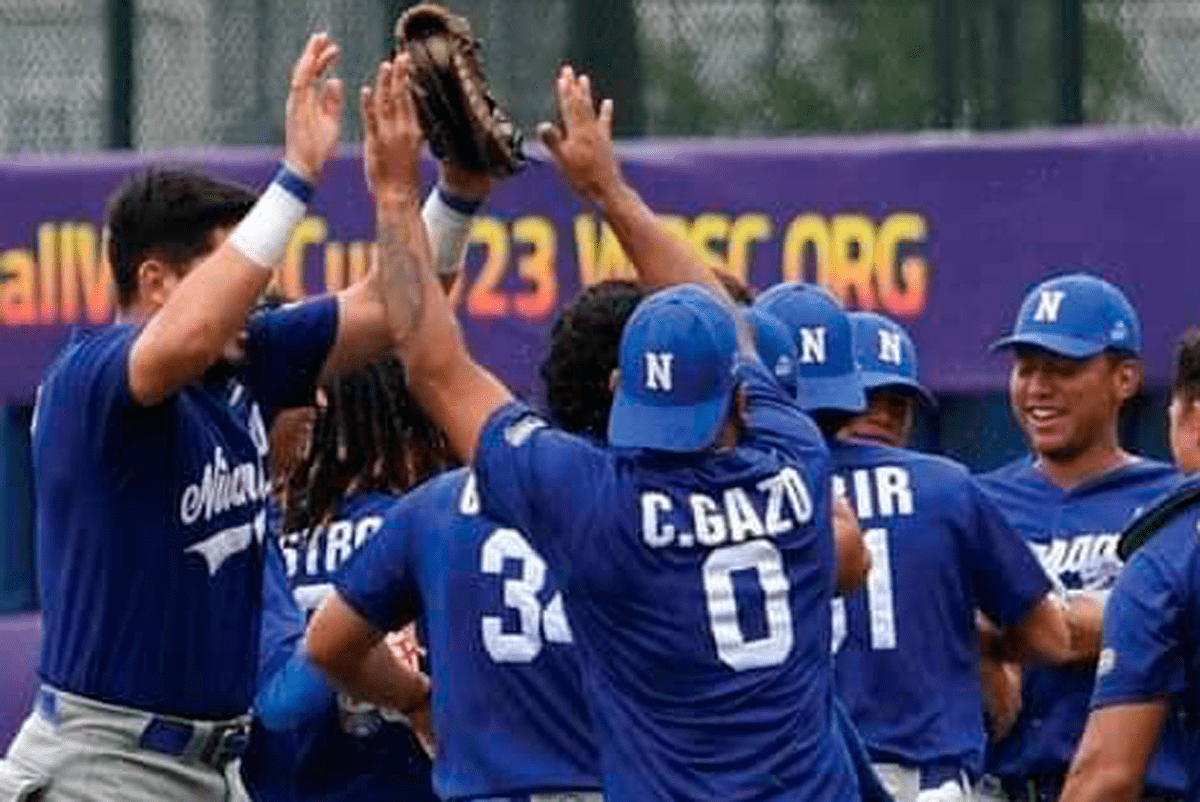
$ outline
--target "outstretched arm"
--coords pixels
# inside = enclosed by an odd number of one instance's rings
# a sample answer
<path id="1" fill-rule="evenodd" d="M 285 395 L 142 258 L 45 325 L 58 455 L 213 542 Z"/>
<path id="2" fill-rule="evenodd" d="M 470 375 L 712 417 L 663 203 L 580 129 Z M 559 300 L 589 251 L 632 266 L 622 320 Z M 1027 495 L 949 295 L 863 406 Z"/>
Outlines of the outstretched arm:
<path id="1" fill-rule="evenodd" d="M 153 405 L 200 377 L 244 328 L 247 313 L 269 282 L 273 268 L 280 261 L 292 229 L 303 216 L 307 197 L 338 139 L 343 95 L 340 80 L 322 78 L 340 54 L 338 46 L 324 33 L 312 35 L 293 71 L 287 104 L 285 159 L 289 176 L 276 179 L 230 236 L 190 271 L 141 331 L 129 352 L 128 379 L 131 396 L 141 405 Z"/>
<path id="2" fill-rule="evenodd" d="M 1144 776 L 1149 759 L 1157 743 L 1169 710 L 1169 700 L 1161 699 L 1093 709 L 1088 718 L 1085 730 L 1069 771 L 1061 797 L 1061 802 L 1133 802 L 1141 797 Z"/>
<path id="3" fill-rule="evenodd" d="M 472 360 L 453 312 L 433 270 L 430 246 L 421 220 L 419 206 L 420 180 L 418 168 L 421 134 L 409 88 L 408 57 L 402 53 L 394 61 L 381 65 L 373 90 L 364 90 L 363 106 L 367 135 L 380 159 L 376 175 L 377 240 L 386 311 L 397 354 L 407 369 L 409 386 L 430 416 L 443 429 L 456 453 L 466 462 L 472 459 L 483 425 L 495 410 L 512 400 L 511 394 L 498 380 Z"/>
<path id="4" fill-rule="evenodd" d="M 621 173 L 615 154 L 612 139 L 613 101 L 608 99 L 602 101 L 597 115 L 588 76 L 575 76 L 571 66 L 563 66 L 555 86 L 562 124 L 543 122 L 538 129 L 539 137 L 566 178 L 583 197 L 597 204 L 634 266 L 642 282 L 655 288 L 683 283 L 697 283 L 715 287 L 722 296 L 727 295 L 711 270 L 692 245 L 662 223 Z"/>
<path id="5" fill-rule="evenodd" d="M 431 242 L 435 271 L 442 286 L 448 290 L 457 278 L 464 258 L 474 212 L 490 191 L 491 179 L 486 173 L 472 173 L 442 162 L 438 166 L 438 184 L 430 191 L 422 208 L 422 219 Z M 367 363 L 392 348 L 392 334 L 387 318 L 384 298 L 385 286 L 378 255 L 372 257 L 370 270 L 360 281 L 338 293 L 338 332 L 322 373 L 322 381 Z M 369 137 L 364 147 L 364 165 L 368 186 L 375 195 L 375 184 L 372 172 L 378 161 L 371 151 L 372 143 Z"/>

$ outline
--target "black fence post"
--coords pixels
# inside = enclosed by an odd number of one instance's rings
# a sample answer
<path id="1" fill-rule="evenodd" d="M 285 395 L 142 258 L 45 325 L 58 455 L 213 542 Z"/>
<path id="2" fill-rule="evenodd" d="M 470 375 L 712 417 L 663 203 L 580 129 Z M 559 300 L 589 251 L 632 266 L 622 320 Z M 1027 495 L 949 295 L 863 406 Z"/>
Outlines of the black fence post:
<path id="1" fill-rule="evenodd" d="M 1059 123 L 1065 125 L 1078 125 L 1084 121 L 1082 88 L 1084 65 L 1084 33 L 1083 0 L 1059 0 L 1059 31 L 1058 76 L 1060 91 Z"/>
<path id="2" fill-rule="evenodd" d="M 959 23 L 958 0 L 934 0 L 932 43 L 934 55 L 932 62 L 934 71 L 933 80 L 935 92 L 934 126 L 940 128 L 952 128 L 956 122 L 959 102 L 958 59 L 960 30 Z"/>
<path id="3" fill-rule="evenodd" d="M 134 69 L 135 23 L 134 0 L 106 0 L 107 52 L 109 107 L 107 141 L 108 147 L 116 149 L 128 149 L 133 147 L 134 87 Z"/>
<path id="4" fill-rule="evenodd" d="M 617 110 L 614 122 L 614 134 L 627 137 L 643 135 L 645 131 L 646 113 L 642 96 L 643 82 L 636 12 L 633 0 L 607 0 L 601 3 L 590 0 L 572 0 L 568 5 L 568 17 L 566 57 L 579 72 L 590 72 L 595 97 L 612 97 Z"/>
<path id="5" fill-rule="evenodd" d="M 1017 60 L 1017 0 L 997 0 L 996 13 L 996 82 L 995 126 L 999 128 L 1010 128 L 1015 125 L 1017 114 L 1015 103 L 1017 85 L 1020 79 Z"/>

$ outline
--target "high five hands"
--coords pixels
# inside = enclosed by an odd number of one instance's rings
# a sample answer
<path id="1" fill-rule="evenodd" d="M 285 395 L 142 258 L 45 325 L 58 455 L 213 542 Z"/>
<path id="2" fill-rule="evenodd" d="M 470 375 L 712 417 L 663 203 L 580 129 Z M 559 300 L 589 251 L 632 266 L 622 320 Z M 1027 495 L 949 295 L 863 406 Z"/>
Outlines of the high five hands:
<path id="1" fill-rule="evenodd" d="M 607 193 L 623 184 L 613 145 L 612 134 L 613 101 L 607 98 L 601 102 L 597 111 L 588 76 L 577 76 L 571 66 L 567 65 L 560 69 L 555 88 L 560 122 L 542 122 L 537 129 L 537 135 L 550 153 L 559 169 L 579 193 L 593 202 L 601 202 Z"/>
<path id="2" fill-rule="evenodd" d="M 326 77 L 341 55 L 340 47 L 324 32 L 311 35 L 293 70 L 286 106 L 285 137 L 285 162 L 308 181 L 315 183 L 322 168 L 331 155 L 338 142 L 341 117 L 344 104 L 344 88 L 340 79 Z"/>

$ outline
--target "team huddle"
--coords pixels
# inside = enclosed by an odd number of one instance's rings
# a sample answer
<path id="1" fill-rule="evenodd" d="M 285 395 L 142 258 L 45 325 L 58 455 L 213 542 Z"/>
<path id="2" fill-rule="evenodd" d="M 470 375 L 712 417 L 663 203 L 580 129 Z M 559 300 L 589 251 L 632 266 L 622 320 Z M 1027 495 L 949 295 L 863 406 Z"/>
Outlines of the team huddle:
<path id="1" fill-rule="evenodd" d="M 1200 332 L 1181 342 L 1169 418 L 1176 468 L 1125 452 L 1118 441 L 1119 410 L 1141 388 L 1141 326 L 1121 290 L 1084 272 L 1054 276 L 1030 291 L 999 348 L 1012 353 L 1011 403 L 1031 455 L 985 476 L 907 447 L 917 406 L 935 402 L 919 381 L 915 345 L 900 325 L 872 312 L 849 312 L 819 285 L 784 283 L 759 294 L 718 273 L 654 214 L 623 176 L 612 146 L 612 101 L 594 102 L 589 79 L 564 66 L 554 85 L 560 118 L 537 129 L 556 169 L 611 225 L 638 277 L 589 285 L 558 315 L 540 368 L 544 405 L 524 404 L 470 354 L 447 295 L 463 263 L 472 217 L 519 156 L 520 138 L 480 84 L 477 66 L 433 43 L 399 47 L 361 94 L 364 175 L 376 209 L 377 254 L 365 278 L 337 295 L 278 305 L 263 296 L 338 140 L 344 88 L 328 75 L 340 52 L 328 35 L 313 35 L 296 65 L 288 95 L 284 163 L 263 195 L 194 172 L 158 171 L 132 176 L 108 205 L 106 247 L 120 303 L 116 324 L 74 333 L 40 385 L 33 432 L 43 629 L 38 702 L 0 765 L 0 800 L 63 800 L 757 800 L 947 802 L 962 800 L 1200 800 L 1195 714 L 1200 703 L 1200 489 L 1182 475 L 1200 468 Z M 443 25 L 473 55 L 466 22 L 421 6 L 400 25 L 411 39 Z M 418 165 L 427 139 L 439 160 L 437 186 L 424 195 Z M 488 127 L 463 129 L 464 106 Z"/>

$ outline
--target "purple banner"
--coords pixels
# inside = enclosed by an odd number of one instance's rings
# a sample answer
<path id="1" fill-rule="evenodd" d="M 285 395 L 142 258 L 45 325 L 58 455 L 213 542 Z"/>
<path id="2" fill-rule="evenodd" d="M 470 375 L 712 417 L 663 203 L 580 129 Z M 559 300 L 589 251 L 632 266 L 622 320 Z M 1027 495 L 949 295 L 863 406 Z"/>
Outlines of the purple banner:
<path id="1" fill-rule="evenodd" d="M 0 642 L 3 646 L 0 650 L 0 756 L 2 754 L 32 708 L 38 685 L 37 666 L 40 643 L 40 617 L 38 613 L 21 613 L 0 616 Z"/>
<path id="2" fill-rule="evenodd" d="M 622 147 L 627 174 L 651 204 L 721 266 L 761 289 L 782 279 L 819 280 L 856 308 L 878 309 L 908 325 L 918 343 L 925 381 L 939 391 L 1001 387 L 1007 367 L 1004 358 L 987 356 L 986 346 L 1009 328 L 1022 295 L 1031 284 L 1056 271 L 1084 266 L 1124 287 L 1143 315 L 1150 381 L 1166 382 L 1172 340 L 1195 316 L 1190 291 L 1189 196 L 1200 183 L 1200 134 L 1078 132 L 977 137 L 937 136 L 748 141 L 658 142 Z M 0 271 L 10 276 L 0 287 L 0 400 L 27 400 L 71 325 L 110 320 L 113 294 L 98 250 L 104 200 L 127 173 L 150 163 L 198 166 L 261 188 L 273 172 L 277 154 L 257 149 L 187 154 L 20 160 L 0 163 Z M 587 282 L 629 274 L 622 252 L 593 209 L 575 199 L 550 165 L 540 163 L 498 187 L 472 234 L 472 250 L 455 298 L 477 355 L 520 391 L 531 393 L 552 315 Z M 373 214 L 355 154 L 349 151 L 329 166 L 310 216 L 298 229 L 278 281 L 293 297 L 343 287 L 367 268 Z"/>

